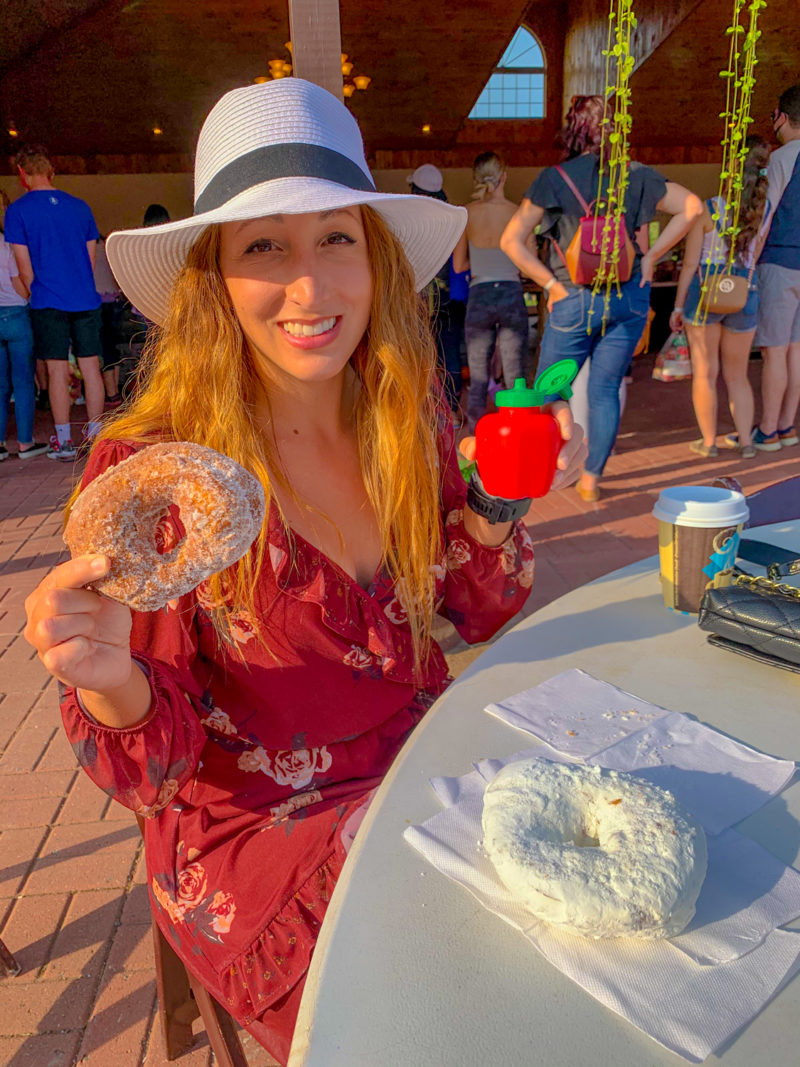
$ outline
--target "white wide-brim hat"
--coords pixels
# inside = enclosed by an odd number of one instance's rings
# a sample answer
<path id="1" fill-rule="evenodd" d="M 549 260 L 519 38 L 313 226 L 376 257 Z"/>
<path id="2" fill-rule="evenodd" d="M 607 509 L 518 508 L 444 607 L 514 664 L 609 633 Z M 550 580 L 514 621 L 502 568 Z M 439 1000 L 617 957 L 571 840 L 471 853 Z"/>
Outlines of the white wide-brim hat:
<path id="1" fill-rule="evenodd" d="M 446 262 L 466 224 L 467 210 L 431 198 L 412 194 L 379 194 L 368 169 L 358 124 L 342 102 L 316 84 L 293 77 L 228 91 L 211 110 L 200 132 L 196 153 L 194 216 L 148 228 L 112 232 L 106 242 L 107 257 L 119 285 L 136 308 L 159 325 L 165 321 L 170 292 L 192 244 L 209 224 L 251 219 L 268 215 L 319 212 L 365 203 L 379 212 L 402 244 L 415 275 L 418 290 L 428 284 Z"/>

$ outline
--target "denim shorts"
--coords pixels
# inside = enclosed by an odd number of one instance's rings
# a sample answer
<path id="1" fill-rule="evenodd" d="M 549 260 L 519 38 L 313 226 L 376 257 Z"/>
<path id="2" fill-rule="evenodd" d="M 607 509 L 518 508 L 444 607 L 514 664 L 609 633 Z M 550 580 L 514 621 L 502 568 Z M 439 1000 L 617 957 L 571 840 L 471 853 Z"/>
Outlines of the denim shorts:
<path id="1" fill-rule="evenodd" d="M 732 333 L 745 333 L 755 330 L 758 322 L 759 290 L 754 276 L 749 289 L 746 304 L 740 311 L 727 314 L 703 313 L 700 307 L 701 295 L 701 285 L 699 277 L 696 273 L 691 280 L 685 303 L 683 315 L 686 323 L 693 326 L 701 326 L 719 323 Z M 746 277 L 748 272 L 741 269 L 734 269 L 733 273 Z"/>

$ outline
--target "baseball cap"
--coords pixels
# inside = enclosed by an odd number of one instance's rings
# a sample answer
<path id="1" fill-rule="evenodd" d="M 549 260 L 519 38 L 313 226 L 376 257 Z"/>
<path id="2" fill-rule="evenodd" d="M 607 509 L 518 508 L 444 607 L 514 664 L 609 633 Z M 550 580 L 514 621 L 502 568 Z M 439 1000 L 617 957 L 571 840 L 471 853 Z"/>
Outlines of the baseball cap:
<path id="1" fill-rule="evenodd" d="M 406 179 L 407 183 L 416 185 L 418 188 L 426 192 L 433 193 L 441 191 L 443 187 L 443 177 L 441 171 L 435 166 L 431 164 L 424 164 L 419 167 L 410 175 Z"/>

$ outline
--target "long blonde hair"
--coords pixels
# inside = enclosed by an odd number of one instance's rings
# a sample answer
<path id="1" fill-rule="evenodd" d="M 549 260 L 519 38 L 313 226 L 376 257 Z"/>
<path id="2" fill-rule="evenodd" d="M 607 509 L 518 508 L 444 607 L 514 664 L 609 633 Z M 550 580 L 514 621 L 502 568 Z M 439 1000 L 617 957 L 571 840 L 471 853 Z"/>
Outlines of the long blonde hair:
<path id="1" fill-rule="evenodd" d="M 436 429 L 439 410 L 434 389 L 435 353 L 426 308 L 416 292 L 412 269 L 397 238 L 374 209 L 361 207 L 373 285 L 369 328 L 353 353 L 352 364 L 360 382 L 354 413 L 362 475 L 380 530 L 383 561 L 408 614 L 417 671 L 430 650 L 435 581 L 432 568 L 441 557 L 439 481 Z M 228 455 L 258 477 L 265 488 L 269 508 L 271 480 L 283 481 L 271 441 L 254 420 L 255 397 L 263 387 L 219 270 L 220 227 L 211 225 L 193 244 L 172 292 L 166 321 L 146 346 L 139 384 L 132 405 L 105 425 L 97 438 L 143 442 L 178 440 L 199 443 Z M 229 637 L 231 617 L 245 609 L 255 618 L 254 587 L 266 554 L 268 533 L 266 520 L 253 552 L 231 568 L 209 579 L 211 600 L 220 607 L 212 616 L 221 638 Z"/>

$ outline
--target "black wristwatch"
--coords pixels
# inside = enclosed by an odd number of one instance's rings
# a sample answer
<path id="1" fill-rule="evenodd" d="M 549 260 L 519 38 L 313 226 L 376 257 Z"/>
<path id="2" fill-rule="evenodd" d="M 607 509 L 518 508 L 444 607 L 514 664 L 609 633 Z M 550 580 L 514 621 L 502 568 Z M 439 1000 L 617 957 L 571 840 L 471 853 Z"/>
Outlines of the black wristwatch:
<path id="1" fill-rule="evenodd" d="M 527 512 L 531 504 L 531 498 L 509 499 L 489 495 L 484 488 L 477 470 L 473 470 L 468 486 L 466 503 L 475 513 L 487 519 L 490 524 L 513 521 L 523 517 Z"/>

